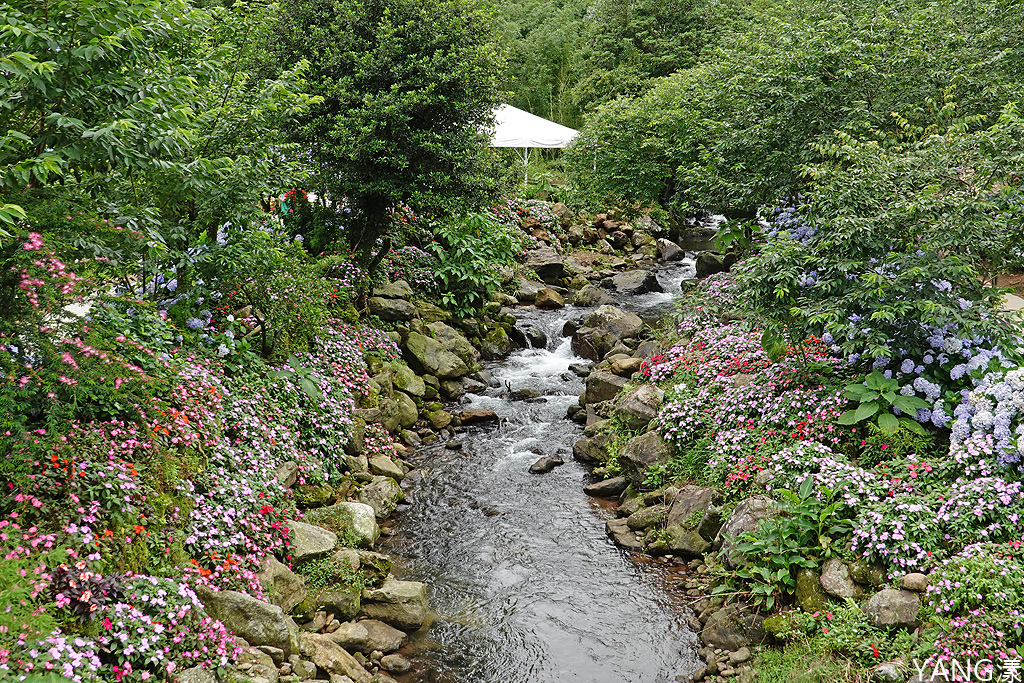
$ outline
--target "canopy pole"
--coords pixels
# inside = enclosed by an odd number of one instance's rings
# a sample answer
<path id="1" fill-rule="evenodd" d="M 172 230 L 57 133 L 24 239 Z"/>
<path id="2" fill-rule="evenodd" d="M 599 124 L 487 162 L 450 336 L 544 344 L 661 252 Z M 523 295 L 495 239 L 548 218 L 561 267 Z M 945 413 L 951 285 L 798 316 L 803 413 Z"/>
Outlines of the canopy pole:
<path id="1" fill-rule="evenodd" d="M 530 147 L 523 147 L 524 169 L 524 189 L 528 187 L 528 163 L 530 151 Z"/>

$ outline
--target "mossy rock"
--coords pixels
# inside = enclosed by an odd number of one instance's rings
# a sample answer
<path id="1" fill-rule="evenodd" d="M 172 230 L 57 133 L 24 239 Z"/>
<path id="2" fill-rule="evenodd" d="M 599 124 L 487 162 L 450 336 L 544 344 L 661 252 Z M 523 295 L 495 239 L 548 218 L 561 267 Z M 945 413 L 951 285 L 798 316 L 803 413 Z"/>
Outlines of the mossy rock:
<path id="1" fill-rule="evenodd" d="M 306 484 L 296 486 L 292 489 L 295 497 L 296 503 L 300 508 L 306 509 L 322 507 L 329 504 L 336 496 L 335 492 L 331 487 L 324 485 Z"/>
<path id="2" fill-rule="evenodd" d="M 848 563 L 849 577 L 857 584 L 863 586 L 878 587 L 884 585 L 886 578 L 886 574 L 884 569 L 876 565 L 873 565 L 862 559 L 859 559 L 852 562 Z"/>
<path id="3" fill-rule="evenodd" d="M 828 599 L 820 581 L 820 573 L 812 569 L 802 568 L 797 575 L 795 594 L 796 603 L 805 611 L 810 612 L 824 611 L 828 604 Z"/>

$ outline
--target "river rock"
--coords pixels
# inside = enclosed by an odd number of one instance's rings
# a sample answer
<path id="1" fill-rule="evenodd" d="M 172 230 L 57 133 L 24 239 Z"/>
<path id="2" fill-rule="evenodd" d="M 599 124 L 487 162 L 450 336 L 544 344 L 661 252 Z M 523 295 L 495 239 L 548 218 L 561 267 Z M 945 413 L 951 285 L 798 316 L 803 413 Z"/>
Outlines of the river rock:
<path id="1" fill-rule="evenodd" d="M 499 417 L 494 411 L 485 409 L 471 409 L 460 412 L 459 419 L 463 425 L 474 425 L 494 422 L 495 423 L 499 422 Z"/>
<path id="2" fill-rule="evenodd" d="M 744 562 L 744 555 L 733 547 L 744 532 L 753 532 L 760 521 L 777 513 L 777 506 L 773 500 L 765 496 L 755 496 L 743 500 L 737 504 L 729 518 L 721 528 L 714 541 L 713 548 L 718 551 L 724 565 L 729 569 L 735 569 Z"/>
<path id="3" fill-rule="evenodd" d="M 404 354 L 410 365 L 424 373 L 432 375 L 440 379 L 454 379 L 464 376 L 470 372 L 469 368 L 461 358 L 451 351 L 446 350 L 437 340 L 415 332 L 410 332 L 405 341 Z"/>
<path id="4" fill-rule="evenodd" d="M 404 471 L 391 458 L 384 456 L 376 456 L 368 460 L 369 471 L 374 475 L 385 476 L 400 481 L 404 478 Z"/>
<path id="5" fill-rule="evenodd" d="M 664 238 L 660 238 L 656 240 L 656 246 L 658 250 L 659 257 L 664 261 L 669 262 L 682 260 L 685 256 L 683 249 L 676 243 Z"/>
<path id="6" fill-rule="evenodd" d="M 355 658 L 339 645 L 335 643 L 326 635 L 303 633 L 301 641 L 302 653 L 312 661 L 321 669 L 329 673 L 349 677 L 356 683 L 370 683 L 372 679 L 371 675 Z"/>
<path id="7" fill-rule="evenodd" d="M 593 404 L 613 399 L 626 384 L 628 379 L 602 371 L 596 371 L 591 373 L 586 377 L 584 403 Z"/>
<path id="8" fill-rule="evenodd" d="M 480 353 L 469 341 L 465 336 L 452 327 L 442 322 L 433 322 L 427 326 L 434 338 L 445 348 L 456 354 L 467 366 L 471 365 L 479 359 Z"/>
<path id="9" fill-rule="evenodd" d="M 626 429 L 634 431 L 646 428 L 652 419 L 656 417 L 664 397 L 664 390 L 650 384 L 643 384 L 620 397 L 615 413 L 616 417 Z"/>
<path id="10" fill-rule="evenodd" d="M 642 321 L 637 315 L 609 305 L 602 305 L 595 310 L 572 335 L 572 348 L 575 353 L 590 360 L 601 360 L 619 341 L 636 335 L 642 327 Z"/>
<path id="11" fill-rule="evenodd" d="M 288 567 L 279 561 L 272 555 L 268 555 L 263 559 L 261 571 L 255 575 L 264 590 L 264 594 L 271 604 L 276 605 L 287 613 L 304 600 L 307 594 L 304 579 L 296 574 Z"/>
<path id="12" fill-rule="evenodd" d="M 362 591 L 362 611 L 367 617 L 381 621 L 403 630 L 417 630 L 422 627 L 428 616 L 428 604 L 425 584 L 418 582 L 400 581 L 389 577 L 380 588 L 367 588 Z"/>
<path id="13" fill-rule="evenodd" d="M 387 654 L 399 650 L 408 640 L 406 633 L 378 620 L 372 619 L 367 619 L 357 623 L 365 628 L 368 634 L 365 649 L 360 650 L 368 653 L 375 650 Z"/>
<path id="14" fill-rule="evenodd" d="M 840 599 L 857 598 L 863 593 L 862 589 L 854 583 L 850 576 L 849 569 L 843 561 L 837 558 L 831 558 L 823 564 L 820 581 L 825 592 Z"/>
<path id="15" fill-rule="evenodd" d="M 372 296 L 388 299 L 411 299 L 413 296 L 413 291 L 410 285 L 404 280 L 397 280 L 373 288 L 372 292 Z"/>
<path id="16" fill-rule="evenodd" d="M 394 479 L 386 476 L 375 476 L 372 481 L 361 489 L 358 494 L 358 501 L 369 505 L 374 511 L 377 519 L 385 519 L 393 513 L 398 502 L 402 500 L 403 495 L 401 489 Z"/>
<path id="17" fill-rule="evenodd" d="M 339 628 L 326 635 L 330 640 L 350 652 L 365 651 L 369 640 L 369 634 L 368 630 L 363 623 L 347 621 L 340 624 Z"/>
<path id="18" fill-rule="evenodd" d="M 533 270 L 542 281 L 549 284 L 558 284 L 564 273 L 564 263 L 556 250 L 550 246 L 542 246 L 529 252 L 525 263 L 525 267 Z"/>
<path id="19" fill-rule="evenodd" d="M 412 427 L 415 423 L 418 416 L 418 410 L 412 398 L 403 392 L 395 392 L 394 398 L 381 401 L 381 424 L 390 432 L 394 433 Z"/>
<path id="20" fill-rule="evenodd" d="M 503 358 L 512 352 L 518 345 L 511 339 L 508 332 L 502 326 L 494 326 L 480 342 L 480 352 L 482 357 L 487 360 L 493 360 Z M 525 334 L 523 339 L 525 347 Z"/>
<path id="21" fill-rule="evenodd" d="M 556 456 L 543 456 L 530 466 L 529 472 L 535 474 L 544 474 L 553 470 L 554 468 L 564 464 L 564 460 L 560 457 Z"/>
<path id="22" fill-rule="evenodd" d="M 417 315 L 417 311 L 414 305 L 408 301 L 400 299 L 387 299 L 380 297 L 371 297 L 368 301 L 369 312 L 384 322 L 399 322 L 412 320 Z"/>
<path id="23" fill-rule="evenodd" d="M 376 519 L 374 508 L 364 503 L 344 501 L 328 507 L 311 510 L 306 513 L 307 519 L 334 531 L 347 544 L 370 549 L 381 535 Z"/>
<path id="24" fill-rule="evenodd" d="M 638 269 L 624 272 L 614 275 L 611 279 L 612 287 L 621 294 L 636 295 L 652 292 L 662 292 L 663 289 L 655 274 L 651 271 Z"/>
<path id="25" fill-rule="evenodd" d="M 423 379 L 416 375 L 414 371 L 406 365 L 398 364 L 394 367 L 393 386 L 399 390 L 413 397 L 423 398 L 425 390 L 425 384 Z"/>
<path id="26" fill-rule="evenodd" d="M 611 363 L 610 371 L 614 374 L 629 379 L 636 373 L 640 371 L 643 363 L 643 358 L 629 357 L 627 358 L 617 359 Z"/>
<path id="27" fill-rule="evenodd" d="M 687 485 L 680 488 L 673 498 L 670 512 L 666 520 L 666 534 L 670 549 L 679 555 L 691 557 L 701 557 L 710 547 L 710 539 L 701 535 L 702 521 L 718 496 L 712 488 Z"/>
<path id="28" fill-rule="evenodd" d="M 914 592 L 887 588 L 873 595 L 863 607 L 863 612 L 874 626 L 881 629 L 894 627 L 911 628 L 917 621 L 921 605 L 920 596 Z"/>
<path id="29" fill-rule="evenodd" d="M 707 646 L 730 651 L 734 651 L 746 646 L 763 642 L 765 635 L 762 626 L 765 616 L 756 612 L 742 603 L 732 603 L 721 608 L 710 615 L 701 633 L 701 639 Z"/>
<path id="30" fill-rule="evenodd" d="M 391 654 L 381 657 L 380 666 L 389 672 L 399 674 L 403 674 L 407 672 L 411 669 L 411 662 L 399 654 Z"/>
<path id="31" fill-rule="evenodd" d="M 657 504 L 641 508 L 626 518 L 626 522 L 629 529 L 633 531 L 641 531 L 658 524 L 664 521 L 670 510 L 669 506 L 662 504 Z"/>
<path id="32" fill-rule="evenodd" d="M 608 294 L 592 284 L 588 284 L 575 292 L 572 302 L 574 306 L 583 307 L 599 306 L 612 303 L 612 299 Z"/>
<path id="33" fill-rule="evenodd" d="M 561 294 L 550 288 L 543 288 L 538 291 L 534 304 L 539 309 L 551 310 L 563 308 L 565 304 L 564 300 Z"/>
<path id="34" fill-rule="evenodd" d="M 337 545 L 338 541 L 337 535 L 328 529 L 315 525 L 297 521 L 293 521 L 288 524 L 290 532 L 288 537 L 289 547 L 294 563 L 300 564 L 325 557 L 331 553 Z"/>
<path id="35" fill-rule="evenodd" d="M 643 545 L 636 533 L 629 528 L 626 519 L 611 519 L 606 521 L 606 534 L 617 544 L 628 549 L 637 550 L 641 550 Z"/>
<path id="36" fill-rule="evenodd" d="M 548 338 L 545 332 L 532 326 L 524 331 L 531 348 L 546 348 L 548 342 Z"/>
<path id="37" fill-rule="evenodd" d="M 534 303 L 538 291 L 546 286 L 544 283 L 525 279 L 520 279 L 518 288 L 515 295 L 518 301 L 523 304 L 530 304 Z"/>
<path id="38" fill-rule="evenodd" d="M 628 484 L 623 477 L 616 477 L 589 484 L 584 487 L 584 492 L 588 495 L 596 497 L 609 498 L 618 498 L 621 494 L 627 488 Z"/>
<path id="39" fill-rule="evenodd" d="M 655 430 L 630 439 L 624 446 L 619 456 L 619 461 L 623 475 L 631 484 L 640 485 L 646 477 L 649 467 L 656 465 L 664 465 L 668 463 L 671 457 L 671 448 Z"/>
<path id="40" fill-rule="evenodd" d="M 605 432 L 591 437 L 584 437 L 576 441 L 573 447 L 573 458 L 584 464 L 593 465 L 603 465 L 607 463 L 610 458 L 609 448 L 611 441 L 611 437 L 609 433 Z"/>
<path id="41" fill-rule="evenodd" d="M 696 274 L 699 279 L 725 270 L 724 260 L 722 256 L 709 251 L 703 251 L 698 254 L 696 261 Z"/>
<path id="42" fill-rule="evenodd" d="M 213 591 L 200 584 L 196 589 L 196 593 L 209 616 L 222 622 L 227 629 L 254 646 L 267 645 L 281 649 L 288 656 L 299 652 L 299 629 L 295 623 L 279 606 L 264 602 L 241 592 L 229 590 Z"/>

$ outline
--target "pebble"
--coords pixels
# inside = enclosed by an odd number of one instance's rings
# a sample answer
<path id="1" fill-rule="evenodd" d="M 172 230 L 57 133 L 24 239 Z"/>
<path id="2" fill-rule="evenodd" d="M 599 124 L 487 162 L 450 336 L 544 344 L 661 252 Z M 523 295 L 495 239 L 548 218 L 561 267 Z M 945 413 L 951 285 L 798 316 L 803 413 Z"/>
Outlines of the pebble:
<path id="1" fill-rule="evenodd" d="M 730 663 L 734 665 L 741 664 L 747 661 L 751 658 L 751 654 L 750 649 L 744 646 L 729 654 L 728 659 Z"/>

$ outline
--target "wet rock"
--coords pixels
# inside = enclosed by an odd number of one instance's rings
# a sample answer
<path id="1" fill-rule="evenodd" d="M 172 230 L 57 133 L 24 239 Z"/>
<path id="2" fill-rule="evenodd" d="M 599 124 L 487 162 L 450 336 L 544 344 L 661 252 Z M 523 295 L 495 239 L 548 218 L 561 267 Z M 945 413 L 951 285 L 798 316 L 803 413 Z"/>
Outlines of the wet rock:
<path id="1" fill-rule="evenodd" d="M 825 592 L 835 597 L 843 599 L 859 597 L 863 591 L 850 578 L 849 569 L 843 561 L 837 558 L 831 558 L 823 564 L 821 575 L 821 584 Z"/>
<path id="2" fill-rule="evenodd" d="M 558 456 L 543 456 L 530 466 L 529 472 L 533 474 L 544 474 L 553 470 L 554 468 L 564 464 L 564 460 Z"/>
<path id="3" fill-rule="evenodd" d="M 764 640 L 764 632 L 762 626 L 765 616 L 740 603 L 733 603 L 722 608 L 710 615 L 701 634 L 701 639 L 707 646 L 732 651 L 738 650 L 742 647 L 760 643 Z"/>
<path id="4" fill-rule="evenodd" d="M 547 347 L 548 337 L 543 331 L 536 328 L 529 328 L 524 331 L 531 347 L 536 348 L 543 348 Z"/>
<path id="5" fill-rule="evenodd" d="M 338 539 L 337 535 L 328 529 L 315 525 L 297 521 L 293 521 L 288 524 L 290 530 L 289 539 L 291 555 L 295 564 L 300 564 L 325 557 L 331 553 L 337 545 Z"/>
<path id="6" fill-rule="evenodd" d="M 430 423 L 432 428 L 436 430 L 441 430 L 447 428 L 452 423 L 452 415 L 446 411 L 442 410 L 427 412 L 426 418 Z"/>
<path id="7" fill-rule="evenodd" d="M 359 502 L 369 505 L 374 511 L 377 519 L 385 519 L 393 513 L 398 503 L 403 497 L 401 489 L 393 478 L 385 476 L 375 476 L 372 481 L 361 489 L 358 494 Z"/>
<path id="8" fill-rule="evenodd" d="M 380 660 L 381 667 L 389 672 L 399 674 L 403 674 L 407 672 L 411 669 L 411 662 L 404 657 L 398 654 L 384 655 Z"/>
<path id="9" fill-rule="evenodd" d="M 535 298 L 535 306 L 540 309 L 549 310 L 564 308 L 565 302 L 562 295 L 550 288 L 541 288 L 538 292 Z"/>
<path id="10" fill-rule="evenodd" d="M 920 593 L 926 592 L 929 585 L 929 580 L 926 575 L 919 573 L 911 573 L 902 577 L 900 585 L 905 590 Z"/>
<path id="11" fill-rule="evenodd" d="M 496 326 L 487 333 L 480 343 L 480 352 L 482 357 L 487 360 L 493 360 L 503 358 L 512 352 L 517 346 L 503 327 Z"/>
<path id="12" fill-rule="evenodd" d="M 376 520 L 374 508 L 364 503 L 344 501 L 328 507 L 315 509 L 306 513 L 308 520 L 329 529 L 337 534 L 347 542 L 363 548 L 371 548 L 381 535 Z"/>
<path id="13" fill-rule="evenodd" d="M 575 292 L 572 302 L 574 306 L 583 307 L 599 306 L 612 303 L 612 298 L 605 292 L 593 285 L 589 284 Z"/>
<path id="14" fill-rule="evenodd" d="M 656 276 L 652 271 L 644 270 L 632 270 L 617 274 L 611 278 L 612 287 L 621 294 L 636 295 L 652 292 L 661 292 L 664 291 Z"/>
<path id="15" fill-rule="evenodd" d="M 696 261 L 696 273 L 698 278 L 702 278 L 712 274 L 721 272 L 725 269 L 723 257 L 708 251 L 703 251 L 698 254 Z"/>
<path id="16" fill-rule="evenodd" d="M 893 627 L 912 628 L 917 621 L 921 605 L 920 596 L 914 592 L 887 588 L 873 595 L 863 607 L 863 611 L 873 625 L 877 628 L 888 628 Z"/>
<path id="17" fill-rule="evenodd" d="M 533 270 L 542 281 L 549 284 L 558 284 L 560 279 L 564 276 L 564 263 L 556 250 L 549 246 L 542 246 L 529 252 L 526 259 L 525 267 Z"/>
<path id="18" fill-rule="evenodd" d="M 368 305 L 370 314 L 375 316 L 386 322 L 392 322 L 409 321 L 416 317 L 417 311 L 414 305 L 408 301 L 397 299 L 387 299 L 379 297 L 371 297 L 368 301 Z"/>
<path id="19" fill-rule="evenodd" d="M 679 245 L 665 238 L 660 238 L 656 240 L 656 245 L 660 259 L 667 262 L 679 261 L 685 258 L 685 253 Z"/>
<path id="20" fill-rule="evenodd" d="M 662 504 L 658 504 L 641 508 L 626 518 L 626 523 L 630 530 L 635 531 L 642 531 L 652 526 L 661 524 L 666 518 L 669 512 L 669 506 Z"/>
<path id="21" fill-rule="evenodd" d="M 617 498 L 626 488 L 628 484 L 623 477 L 616 477 L 589 484 L 584 487 L 584 492 L 588 495 L 596 497 L 609 498 Z"/>
<path id="22" fill-rule="evenodd" d="M 389 477 L 397 481 L 401 481 L 404 477 L 404 471 L 391 458 L 384 456 L 377 456 L 368 460 L 369 471 L 374 475 Z"/>
<path id="23" fill-rule="evenodd" d="M 285 612 L 289 612 L 305 598 L 307 594 L 304 579 L 296 574 L 288 567 L 269 554 L 263 559 L 261 571 L 255 575 L 264 590 L 264 594 L 271 603 L 279 607 Z"/>
<path id="24" fill-rule="evenodd" d="M 466 392 L 467 388 L 463 380 L 459 379 L 440 380 L 440 392 L 443 397 L 451 401 L 456 401 L 462 397 Z"/>
<path id="25" fill-rule="evenodd" d="M 525 304 L 531 304 L 535 301 L 538 291 L 546 286 L 544 283 L 533 281 L 534 280 L 520 279 L 519 286 L 515 296 L 520 303 Z"/>
<path id="26" fill-rule="evenodd" d="M 638 430 L 645 429 L 652 419 L 656 417 L 664 397 L 664 390 L 650 384 L 643 384 L 620 397 L 615 413 L 616 418 L 629 430 Z M 631 359 L 637 361 L 640 359 Z"/>
<path id="27" fill-rule="evenodd" d="M 582 326 L 572 334 L 572 348 L 575 353 L 591 360 L 600 360 L 622 339 L 634 336 L 639 332 L 643 324 L 641 319 L 636 315 L 609 305 L 602 305 L 585 320 Z"/>
<path id="28" fill-rule="evenodd" d="M 585 464 L 594 465 L 603 465 L 607 463 L 610 458 L 609 448 L 611 441 L 611 437 L 607 432 L 590 437 L 585 437 L 577 440 L 573 447 L 573 457 L 578 461 Z"/>
<path id="29" fill-rule="evenodd" d="M 586 379 L 586 385 L 584 403 L 593 404 L 613 399 L 626 384 L 628 379 L 602 371 L 590 372 Z"/>
<path id="30" fill-rule="evenodd" d="M 464 426 L 488 423 L 492 422 L 497 423 L 499 419 L 498 415 L 493 410 L 479 409 L 463 410 L 459 415 L 460 421 Z"/>
<path id="31" fill-rule="evenodd" d="M 405 341 L 404 354 L 410 365 L 424 373 L 432 375 L 440 379 L 452 379 L 462 377 L 469 373 L 469 368 L 459 356 L 443 347 L 441 343 L 427 336 L 414 332 L 410 332 Z"/>
<path id="32" fill-rule="evenodd" d="M 729 518 L 721 528 L 714 541 L 713 548 L 718 551 L 723 562 L 728 569 L 735 569 L 744 562 L 744 555 L 734 547 L 739 537 L 746 532 L 753 532 L 760 521 L 777 513 L 777 508 L 773 500 L 765 496 L 755 496 L 746 499 L 737 504 Z"/>
<path id="33" fill-rule="evenodd" d="M 428 604 L 425 585 L 419 582 L 401 581 L 388 578 L 380 588 L 365 588 L 362 595 L 362 614 L 404 630 L 416 630 L 422 627 L 428 615 Z"/>
<path id="34" fill-rule="evenodd" d="M 509 400 L 514 401 L 526 401 L 538 398 L 540 396 L 540 392 L 531 388 L 522 388 L 511 391 L 508 395 Z"/>
<path id="35" fill-rule="evenodd" d="M 370 683 L 372 678 L 370 673 L 350 654 L 339 645 L 330 640 L 329 636 L 317 634 L 302 634 L 302 654 L 309 658 L 316 666 L 330 674 L 349 677 L 356 683 Z"/>
<path id="36" fill-rule="evenodd" d="M 367 638 L 365 647 L 360 650 L 363 652 L 379 651 L 387 654 L 399 650 L 408 640 L 407 634 L 379 620 L 371 619 L 361 621 L 357 623 L 367 631 Z"/>
<path id="37" fill-rule="evenodd" d="M 612 519 L 606 521 L 606 533 L 617 545 L 634 550 L 638 550 L 642 549 L 643 545 L 636 533 L 629 528 L 625 519 Z"/>
<path id="38" fill-rule="evenodd" d="M 623 476 L 632 484 L 640 485 L 646 477 L 649 467 L 656 465 L 664 465 L 668 463 L 671 457 L 671 448 L 655 430 L 630 439 L 624 446 L 619 456 L 619 460 Z"/>
<path id="39" fill-rule="evenodd" d="M 229 590 L 213 591 L 201 585 L 196 587 L 196 593 L 209 616 L 222 622 L 227 629 L 254 646 L 267 645 L 281 649 L 287 657 L 299 651 L 299 629 L 293 620 L 287 616 L 280 607 L 264 602 L 246 594 Z"/>

